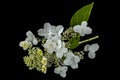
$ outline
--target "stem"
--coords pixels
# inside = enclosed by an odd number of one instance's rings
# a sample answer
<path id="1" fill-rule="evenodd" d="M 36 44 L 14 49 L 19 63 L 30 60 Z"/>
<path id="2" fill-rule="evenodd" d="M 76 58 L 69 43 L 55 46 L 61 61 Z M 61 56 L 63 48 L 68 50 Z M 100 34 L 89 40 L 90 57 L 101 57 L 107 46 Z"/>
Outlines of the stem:
<path id="1" fill-rule="evenodd" d="M 84 40 L 78 43 L 80 44 L 88 42 L 93 40 L 99 38 L 98 34 L 97 36 Z"/>

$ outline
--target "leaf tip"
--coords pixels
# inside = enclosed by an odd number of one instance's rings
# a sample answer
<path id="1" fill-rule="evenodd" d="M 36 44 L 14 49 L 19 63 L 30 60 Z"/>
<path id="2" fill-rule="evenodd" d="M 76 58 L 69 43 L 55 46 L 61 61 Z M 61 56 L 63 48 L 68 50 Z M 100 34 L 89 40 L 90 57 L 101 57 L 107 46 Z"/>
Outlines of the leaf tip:
<path id="1" fill-rule="evenodd" d="M 92 2 L 91 5 L 94 5 L 94 2 Z"/>

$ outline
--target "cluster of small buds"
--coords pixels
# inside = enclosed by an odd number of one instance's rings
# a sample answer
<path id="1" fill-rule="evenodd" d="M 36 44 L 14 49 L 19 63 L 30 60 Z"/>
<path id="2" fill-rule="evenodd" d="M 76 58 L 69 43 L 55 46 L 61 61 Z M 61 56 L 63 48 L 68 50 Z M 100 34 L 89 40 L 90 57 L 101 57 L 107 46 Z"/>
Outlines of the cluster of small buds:
<path id="1" fill-rule="evenodd" d="M 67 40 L 73 37 L 75 37 L 79 34 L 78 33 L 74 33 L 73 28 L 74 27 L 68 27 L 70 28 L 66 29 L 67 30 L 63 32 L 62 40 Z"/>

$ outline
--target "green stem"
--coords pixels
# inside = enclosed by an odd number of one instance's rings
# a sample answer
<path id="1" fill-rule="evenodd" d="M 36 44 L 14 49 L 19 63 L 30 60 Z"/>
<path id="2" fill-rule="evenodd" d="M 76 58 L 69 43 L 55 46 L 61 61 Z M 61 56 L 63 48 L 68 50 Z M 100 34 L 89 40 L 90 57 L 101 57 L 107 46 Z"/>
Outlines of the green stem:
<path id="1" fill-rule="evenodd" d="M 80 44 L 88 42 L 93 40 L 99 38 L 98 34 L 97 36 L 84 40 L 78 43 Z"/>

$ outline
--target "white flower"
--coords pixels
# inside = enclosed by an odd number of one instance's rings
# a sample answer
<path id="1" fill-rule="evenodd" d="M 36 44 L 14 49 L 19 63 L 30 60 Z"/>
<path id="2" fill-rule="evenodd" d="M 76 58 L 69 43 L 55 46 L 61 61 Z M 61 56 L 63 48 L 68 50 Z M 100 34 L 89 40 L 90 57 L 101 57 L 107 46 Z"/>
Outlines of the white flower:
<path id="1" fill-rule="evenodd" d="M 88 44 L 84 47 L 84 51 L 89 51 L 88 56 L 90 59 L 94 59 L 96 55 L 95 52 L 99 49 L 99 45 L 97 43 L 90 45 Z"/>
<path id="2" fill-rule="evenodd" d="M 67 66 L 63 66 L 62 68 L 62 66 L 58 66 L 58 67 L 54 69 L 54 73 L 59 74 L 60 74 L 60 76 L 64 78 L 65 76 L 66 78 L 66 73 L 68 69 L 68 67 Z"/>
<path id="3" fill-rule="evenodd" d="M 56 55 L 58 58 L 62 58 L 64 54 L 68 52 L 68 50 L 69 49 L 65 48 L 65 43 L 63 42 L 62 41 L 60 45 L 62 46 L 56 48 L 55 53 L 56 51 Z"/>
<path id="4" fill-rule="evenodd" d="M 40 29 L 38 30 L 38 34 L 39 36 L 43 36 L 47 39 L 49 39 L 56 36 L 60 38 L 61 38 L 61 33 L 62 33 L 64 28 L 63 27 L 62 25 L 58 25 L 57 27 L 54 26 L 49 23 L 45 23 L 44 25 L 44 29 Z"/>
<path id="5" fill-rule="evenodd" d="M 31 42 L 23 41 L 22 40 L 19 44 L 19 46 L 23 48 L 23 50 L 27 50 L 28 48 L 32 46 Z"/>
<path id="6" fill-rule="evenodd" d="M 31 31 L 28 31 L 26 34 L 27 37 L 25 41 L 30 42 L 35 45 L 39 44 L 38 43 L 38 42 L 34 35 Z"/>
<path id="7" fill-rule="evenodd" d="M 53 53 L 55 50 L 57 46 L 56 42 L 55 42 L 52 40 L 47 40 L 45 44 L 44 43 L 43 47 L 46 48 L 48 53 Z"/>
<path id="8" fill-rule="evenodd" d="M 74 69 L 78 68 L 78 62 L 80 62 L 80 58 L 72 53 L 73 52 L 70 52 L 66 53 L 65 57 L 67 58 L 64 60 L 64 64 L 70 66 Z"/>
<path id="9" fill-rule="evenodd" d="M 55 52 L 57 57 L 60 58 L 64 55 L 63 54 L 67 52 L 67 48 L 65 48 L 65 43 L 61 41 L 58 37 L 54 37 L 45 41 L 47 42 L 42 46 L 48 51 L 46 52 L 51 53 Z"/>
<path id="10" fill-rule="evenodd" d="M 60 48 L 62 46 L 62 42 L 60 38 L 59 40 L 59 37 L 55 36 L 50 39 L 47 40 L 50 40 L 56 43 L 57 47 L 55 48 Z"/>
<path id="11" fill-rule="evenodd" d="M 84 21 L 80 24 L 82 25 L 78 25 L 74 26 L 73 30 L 78 33 L 81 35 L 79 36 L 85 36 L 85 34 L 91 34 L 92 33 L 92 29 L 91 28 L 87 26 L 87 22 L 85 21 Z"/>

